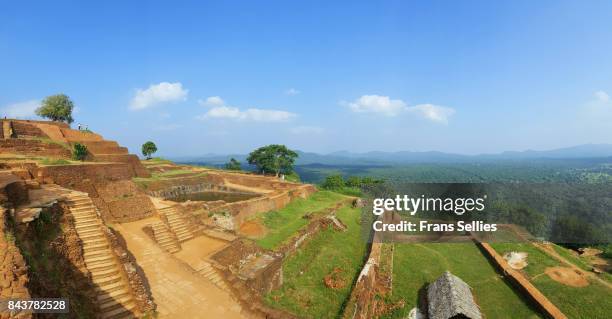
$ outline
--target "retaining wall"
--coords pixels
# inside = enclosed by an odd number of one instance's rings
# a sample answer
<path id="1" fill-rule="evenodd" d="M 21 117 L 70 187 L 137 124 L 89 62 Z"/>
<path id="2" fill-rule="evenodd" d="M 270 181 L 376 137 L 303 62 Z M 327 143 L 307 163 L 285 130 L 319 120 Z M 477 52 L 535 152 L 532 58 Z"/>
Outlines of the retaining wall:
<path id="1" fill-rule="evenodd" d="M 556 319 L 567 319 L 567 317 L 551 302 L 528 280 L 519 272 L 511 268 L 504 258 L 500 255 L 487 243 L 477 242 L 477 244 L 488 258 L 489 258 L 498 269 L 503 272 L 507 279 L 516 287 L 548 317 Z"/>
<path id="2" fill-rule="evenodd" d="M 34 156 L 62 158 L 67 159 L 71 159 L 71 151 L 68 149 L 60 145 L 52 143 L 47 143 L 42 141 L 29 139 L 0 139 L 0 153 L 4 153 L 28 155 Z"/>

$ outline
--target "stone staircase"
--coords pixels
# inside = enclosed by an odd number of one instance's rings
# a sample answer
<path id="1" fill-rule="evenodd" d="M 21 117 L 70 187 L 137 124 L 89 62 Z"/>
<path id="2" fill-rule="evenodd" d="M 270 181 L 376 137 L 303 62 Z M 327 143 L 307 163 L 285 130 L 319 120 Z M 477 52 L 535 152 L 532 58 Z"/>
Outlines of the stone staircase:
<path id="1" fill-rule="evenodd" d="M 202 261 L 199 266 L 195 270 L 204 277 L 209 280 L 218 287 L 224 291 L 231 292 L 229 287 L 215 268 L 208 262 Z"/>
<path id="2" fill-rule="evenodd" d="M 136 305 L 128 285 L 122 275 L 121 268 L 112 251 L 108 240 L 101 227 L 102 221 L 98 215 L 94 205 L 86 193 L 72 192 L 67 194 L 70 211 L 74 218 L 76 231 L 83 244 L 83 250 L 86 267 L 91 274 L 93 282 L 96 286 L 97 300 L 100 311 L 100 319 L 135 318 L 133 312 Z"/>
<path id="3" fill-rule="evenodd" d="M 5 120 L 3 121 L 2 122 L 2 136 L 4 139 L 8 139 L 12 137 L 13 133 L 11 122 L 12 121 Z"/>
<path id="4" fill-rule="evenodd" d="M 179 242 L 183 242 L 190 239 L 194 237 L 192 230 L 187 222 L 183 218 L 176 210 L 176 208 L 171 206 L 159 210 L 160 214 L 165 215 L 169 226 L 172 231 L 176 236 Z"/>
<path id="5" fill-rule="evenodd" d="M 160 221 L 155 223 L 151 224 L 156 242 L 165 250 L 170 253 L 174 253 L 180 251 L 180 244 L 168 228 L 163 222 Z"/>

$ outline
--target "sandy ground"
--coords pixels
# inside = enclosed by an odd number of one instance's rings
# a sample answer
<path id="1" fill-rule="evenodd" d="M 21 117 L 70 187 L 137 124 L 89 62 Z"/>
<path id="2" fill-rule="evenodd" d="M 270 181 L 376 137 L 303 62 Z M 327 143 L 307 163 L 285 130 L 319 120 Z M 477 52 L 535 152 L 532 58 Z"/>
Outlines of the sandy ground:
<path id="1" fill-rule="evenodd" d="M 239 230 L 240 234 L 241 234 L 250 238 L 259 239 L 257 238 L 262 238 L 266 235 L 266 230 L 265 226 L 261 225 L 258 221 L 254 220 L 250 220 L 245 222 L 241 225 Z"/>
<path id="2" fill-rule="evenodd" d="M 134 222 L 115 225 L 116 229 L 125 238 L 128 248 L 134 255 L 139 265 L 143 270 L 151 290 L 160 318 L 248 318 L 248 316 L 241 313 L 241 307 L 228 293 L 223 291 L 210 282 L 191 271 L 188 266 L 183 264 L 160 248 L 142 231 L 142 227 L 152 222 L 156 218 L 149 218 Z"/>
<path id="3" fill-rule="evenodd" d="M 198 265 L 209 256 L 227 246 L 227 243 L 223 241 L 205 236 L 199 236 L 180 244 L 182 249 L 174 254 L 174 256 L 187 263 L 195 269 L 202 268 Z"/>
<path id="4" fill-rule="evenodd" d="M 558 282 L 568 286 L 577 287 L 584 287 L 589 285 L 589 281 L 580 273 L 571 268 L 567 267 L 549 267 L 544 271 L 550 278 Z"/>

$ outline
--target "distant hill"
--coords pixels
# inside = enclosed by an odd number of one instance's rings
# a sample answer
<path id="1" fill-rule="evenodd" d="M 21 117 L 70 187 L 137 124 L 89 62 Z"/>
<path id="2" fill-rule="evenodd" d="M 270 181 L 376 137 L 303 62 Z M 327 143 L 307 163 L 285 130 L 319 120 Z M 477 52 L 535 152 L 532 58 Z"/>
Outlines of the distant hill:
<path id="1" fill-rule="evenodd" d="M 484 162 L 500 160 L 559 159 L 599 158 L 604 157 L 612 157 L 612 144 L 586 144 L 564 148 L 541 151 L 532 150 L 522 151 L 510 151 L 494 154 L 464 155 L 434 151 L 422 152 L 403 151 L 397 152 L 387 152 L 375 151 L 363 153 L 355 153 L 347 151 L 340 151 L 327 154 L 321 154 L 310 152 L 297 151 L 299 155 L 296 165 L 311 165 L 315 164 L 328 165 L 390 165 L 424 163 L 453 163 Z M 208 154 L 201 156 L 170 158 L 178 162 L 206 164 L 216 166 L 222 165 L 233 157 L 245 164 L 247 154 L 232 154 L 226 155 Z"/>

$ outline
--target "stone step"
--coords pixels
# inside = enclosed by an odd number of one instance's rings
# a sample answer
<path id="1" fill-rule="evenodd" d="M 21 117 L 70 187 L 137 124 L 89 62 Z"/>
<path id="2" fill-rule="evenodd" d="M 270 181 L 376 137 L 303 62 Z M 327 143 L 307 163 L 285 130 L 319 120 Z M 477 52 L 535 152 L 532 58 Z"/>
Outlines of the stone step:
<path id="1" fill-rule="evenodd" d="M 76 206 L 84 204 L 91 204 L 92 202 L 90 198 L 88 197 L 84 198 L 77 198 L 79 199 L 72 198 L 68 199 L 67 202 L 70 206 Z"/>
<path id="2" fill-rule="evenodd" d="M 109 244 L 105 240 L 101 240 L 101 241 L 93 243 L 84 243 L 83 249 L 85 250 L 83 251 L 95 251 L 109 248 Z"/>
<path id="3" fill-rule="evenodd" d="M 103 243 L 107 243 L 106 239 L 103 237 L 90 237 L 92 238 L 82 239 L 81 239 L 82 241 L 85 246 L 95 244 Z"/>
<path id="4" fill-rule="evenodd" d="M 98 224 L 92 224 L 94 225 L 80 226 L 75 226 L 76 229 L 78 234 L 82 233 L 80 232 L 85 232 L 89 230 L 97 230 L 101 232 L 100 225 Z"/>
<path id="5" fill-rule="evenodd" d="M 95 217 L 97 218 L 98 216 L 95 210 L 91 209 L 90 210 L 78 211 L 71 211 L 71 214 L 76 218 L 74 219 L 89 217 Z"/>
<path id="6" fill-rule="evenodd" d="M 93 229 L 91 230 L 87 230 L 77 231 L 78 234 L 82 241 L 83 240 L 94 238 L 106 238 L 100 229 Z"/>
<path id="7" fill-rule="evenodd" d="M 186 227 L 179 227 L 181 228 L 174 229 L 174 231 L 177 235 L 180 234 L 187 233 L 191 233 L 189 229 Z"/>
<path id="8" fill-rule="evenodd" d="M 180 240 L 186 238 L 191 238 L 194 236 L 189 232 L 182 232 L 176 235 L 176 237 Z"/>
<path id="9" fill-rule="evenodd" d="M 89 214 L 85 215 L 81 215 L 77 216 L 73 215 L 75 218 L 75 222 L 82 223 L 97 221 L 99 220 L 96 214 Z"/>
<path id="10" fill-rule="evenodd" d="M 118 298 L 117 297 L 110 299 L 103 303 L 99 304 L 99 308 L 103 313 L 114 309 L 128 303 L 132 300 L 132 298 L 129 294 Z"/>
<path id="11" fill-rule="evenodd" d="M 114 268 L 116 269 L 116 264 L 113 259 L 113 261 L 103 262 L 98 263 L 91 266 L 92 267 L 87 267 L 90 272 L 93 273 L 98 271 L 102 271 Z"/>
<path id="12" fill-rule="evenodd" d="M 89 199 L 88 201 L 82 200 L 84 201 L 76 202 L 69 202 L 68 204 L 71 209 L 80 209 L 88 207 L 92 207 L 95 205 Z"/>
<path id="13" fill-rule="evenodd" d="M 97 219 L 94 219 L 90 220 L 76 220 L 75 222 L 75 226 L 77 227 L 81 227 L 96 226 L 100 226 L 100 224 Z"/>
<path id="14" fill-rule="evenodd" d="M 87 205 L 89 206 L 75 207 L 71 206 L 70 209 L 71 213 L 79 215 L 83 215 L 84 213 L 93 212 L 95 213 L 95 207 L 92 205 Z"/>
<path id="15" fill-rule="evenodd" d="M 117 274 L 100 278 L 94 278 L 93 283 L 98 286 L 97 289 L 98 291 L 111 292 L 125 286 L 119 273 L 117 273 Z"/>
<path id="16" fill-rule="evenodd" d="M 92 277 L 92 278 L 96 278 L 107 277 L 111 275 L 116 274 L 118 273 L 118 269 L 115 267 L 111 268 L 107 268 L 109 269 L 91 271 Z"/>
<path id="17" fill-rule="evenodd" d="M 90 263 L 93 266 L 98 264 L 101 262 L 106 262 L 113 261 L 114 263 L 114 260 L 111 255 L 107 255 L 105 256 L 98 256 L 94 257 L 84 258 L 87 265 L 89 267 Z"/>
<path id="18" fill-rule="evenodd" d="M 106 256 L 104 255 L 110 255 L 111 253 L 108 248 L 107 246 L 106 248 L 102 248 L 95 250 L 84 250 L 84 258 L 87 260 L 93 258 Z"/>
<path id="19" fill-rule="evenodd" d="M 136 303 L 132 302 L 126 305 L 123 305 L 123 307 L 118 308 L 108 312 L 103 313 L 102 315 L 102 319 L 109 319 L 114 318 L 121 315 L 127 314 L 131 314 L 131 310 L 135 308 L 135 304 Z"/>
<path id="20" fill-rule="evenodd" d="M 175 241 L 170 237 L 164 237 L 166 238 L 161 238 L 157 239 L 157 242 L 161 245 L 168 243 L 172 243 Z"/>
<path id="21" fill-rule="evenodd" d="M 98 293 L 97 297 L 98 303 L 102 303 L 106 302 L 110 299 L 115 298 L 120 298 L 126 295 L 129 295 L 129 292 L 126 286 L 123 289 L 115 290 L 111 292 L 102 292 Z"/>

